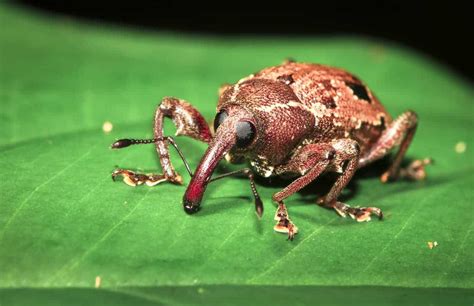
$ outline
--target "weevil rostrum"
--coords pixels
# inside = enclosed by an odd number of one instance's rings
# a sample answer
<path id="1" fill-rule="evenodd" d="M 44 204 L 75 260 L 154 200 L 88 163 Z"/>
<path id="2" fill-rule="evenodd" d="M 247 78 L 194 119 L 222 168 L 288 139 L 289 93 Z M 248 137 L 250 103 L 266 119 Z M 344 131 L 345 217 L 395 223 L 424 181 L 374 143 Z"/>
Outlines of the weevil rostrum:
<path id="1" fill-rule="evenodd" d="M 323 65 L 287 61 L 280 65 L 264 69 L 240 80 L 235 85 L 223 85 L 220 89 L 213 131 L 201 114 L 189 103 L 180 99 L 165 96 L 155 112 L 154 125 L 154 139 L 139 140 L 133 139 L 120 139 L 111 146 L 116 149 L 135 144 L 154 143 L 164 174 L 143 174 L 123 169 L 115 169 L 111 178 L 122 176 L 125 183 L 132 186 L 144 184 L 153 186 L 165 181 L 182 185 L 182 178 L 175 170 L 169 158 L 168 144 L 172 145 L 179 153 L 191 178 L 183 199 L 184 210 L 189 214 L 198 213 L 203 195 L 209 183 L 222 178 L 240 174 L 248 177 L 255 202 L 256 212 L 260 218 L 263 212 L 263 205 L 254 183 L 254 173 L 263 177 L 278 176 L 294 177 L 286 188 L 274 194 L 272 198 L 277 204 L 275 231 L 288 234 L 288 238 L 292 240 L 298 229 L 289 216 L 284 200 L 307 185 L 325 172 L 337 172 L 338 176 L 330 191 L 316 203 L 322 206 L 332 208 L 342 217 L 349 216 L 358 221 L 369 221 L 372 214 L 382 220 L 383 214 L 378 207 L 352 207 L 337 200 L 338 196 L 357 170 L 383 157 L 396 148 L 396 152 L 389 168 L 381 177 L 382 182 L 392 181 L 402 177 L 415 180 L 425 179 L 425 166 L 430 163 L 430 159 L 416 160 L 405 168 L 400 167 L 402 160 L 414 136 L 417 126 L 417 115 L 412 111 L 406 111 L 395 119 L 390 116 L 369 88 L 355 76 L 344 70 Z M 172 137 L 164 137 L 163 132 L 163 121 L 165 117 L 171 118 L 177 128 L 176 135 L 183 135 L 208 143 L 208 148 L 193 174 L 183 154 Z M 211 178 L 214 170 L 222 158 L 232 163 L 247 161 L 250 167 Z"/>

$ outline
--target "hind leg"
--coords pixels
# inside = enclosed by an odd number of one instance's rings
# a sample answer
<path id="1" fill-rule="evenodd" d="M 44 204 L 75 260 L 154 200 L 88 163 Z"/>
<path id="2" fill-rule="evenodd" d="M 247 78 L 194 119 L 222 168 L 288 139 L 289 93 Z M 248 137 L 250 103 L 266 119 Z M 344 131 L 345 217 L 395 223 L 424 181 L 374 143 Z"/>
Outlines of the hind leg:
<path id="1" fill-rule="evenodd" d="M 359 168 L 383 157 L 387 154 L 394 148 L 400 146 L 394 158 L 390 167 L 381 177 L 381 181 L 384 182 L 395 180 L 399 178 L 405 178 L 413 180 L 421 180 L 426 177 L 425 166 L 431 163 L 432 159 L 415 160 L 410 165 L 405 168 L 401 168 L 401 163 L 412 140 L 416 131 L 418 119 L 416 113 L 411 111 L 407 111 L 394 120 L 390 125 L 383 133 L 373 147 L 362 156 L 359 161 Z"/>

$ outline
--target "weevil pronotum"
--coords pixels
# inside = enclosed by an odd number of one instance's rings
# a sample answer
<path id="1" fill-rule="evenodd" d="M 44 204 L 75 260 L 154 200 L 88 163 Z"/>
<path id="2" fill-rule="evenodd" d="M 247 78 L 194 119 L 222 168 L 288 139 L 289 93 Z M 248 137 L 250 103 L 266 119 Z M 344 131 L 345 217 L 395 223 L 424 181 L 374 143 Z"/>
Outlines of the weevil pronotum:
<path id="1" fill-rule="evenodd" d="M 318 201 L 319 205 L 334 209 L 342 217 L 350 216 L 358 221 L 369 221 L 372 214 L 382 219 L 382 211 L 375 207 L 353 207 L 338 201 L 338 197 L 358 169 L 385 156 L 394 148 L 398 148 L 389 169 L 381 176 L 381 181 L 385 182 L 402 177 L 417 180 L 425 179 L 425 165 L 430 164 L 430 159 L 416 160 L 405 168 L 400 167 L 402 160 L 414 136 L 417 125 L 417 115 L 412 111 L 407 111 L 395 119 L 391 118 L 374 94 L 355 76 L 344 70 L 323 65 L 286 61 L 281 65 L 268 68 L 244 78 L 233 85 L 223 85 L 219 91 L 219 98 L 213 131 L 201 114 L 189 103 L 180 99 L 165 96 L 155 112 L 154 125 L 154 139 L 139 140 L 133 139 L 121 139 L 112 144 L 112 148 L 116 149 L 135 144 L 155 143 L 164 174 L 142 174 L 118 168 L 113 172 L 112 177 L 122 176 L 126 184 L 133 186 L 144 184 L 153 186 L 165 181 L 182 185 L 182 178 L 175 170 L 170 160 L 168 149 L 169 143 L 177 150 L 191 178 L 183 199 L 184 210 L 190 215 L 199 211 L 202 198 L 208 184 L 222 178 L 240 174 L 248 177 L 255 202 L 256 212 L 260 218 L 263 212 L 263 205 L 254 183 L 254 173 L 264 177 L 290 175 L 295 179 L 284 189 L 274 194 L 272 199 L 277 203 L 275 231 L 289 234 L 288 238 L 292 240 L 298 229 L 289 216 L 284 200 L 307 185 L 325 172 L 335 172 L 339 174 L 330 191 Z M 208 143 L 208 147 L 194 174 L 173 138 L 163 136 L 163 117 L 171 118 L 177 128 L 176 135 L 184 135 Z M 251 167 L 210 178 L 219 161 L 224 158 L 233 163 L 248 161 Z"/>

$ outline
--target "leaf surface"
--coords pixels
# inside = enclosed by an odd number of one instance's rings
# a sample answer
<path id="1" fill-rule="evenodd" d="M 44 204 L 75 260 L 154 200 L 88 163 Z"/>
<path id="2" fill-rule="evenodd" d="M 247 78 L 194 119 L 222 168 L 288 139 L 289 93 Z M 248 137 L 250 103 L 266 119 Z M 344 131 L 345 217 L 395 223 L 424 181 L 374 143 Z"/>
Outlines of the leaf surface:
<path id="1" fill-rule="evenodd" d="M 379 304 L 384 292 L 387 304 L 403 300 L 430 301 L 435 304 L 472 302 L 474 278 L 473 255 L 473 119 L 473 91 L 471 85 L 428 58 L 387 42 L 355 37 L 313 38 L 231 38 L 134 31 L 73 22 L 62 18 L 50 18 L 3 4 L 0 8 L 0 167 L 2 174 L 0 185 L 0 296 L 7 305 L 22 305 L 37 301 L 39 305 L 61 304 L 70 296 L 90 304 L 110 303 L 123 305 L 200 304 L 240 301 L 236 292 L 255 297 L 254 305 L 271 299 L 275 305 L 292 300 L 304 304 L 313 302 L 313 295 L 334 304 L 360 299 L 362 304 Z M 365 175 L 357 175 L 346 201 L 353 205 L 375 205 L 385 210 L 386 220 L 359 224 L 315 205 L 316 194 L 306 191 L 292 196 L 287 202 L 292 219 L 301 230 L 293 242 L 287 242 L 285 236 L 274 232 L 272 194 L 285 186 L 261 181 L 257 187 L 266 206 L 262 221 L 256 219 L 248 183 L 245 179 L 233 178 L 210 184 L 200 214 L 189 216 L 183 212 L 181 201 L 185 187 L 168 184 L 133 188 L 111 180 L 110 173 L 116 166 L 159 172 L 160 168 L 153 147 L 145 146 L 113 151 L 108 147 L 117 137 L 149 138 L 154 109 L 163 96 L 175 96 L 188 100 L 212 122 L 219 86 L 226 82 L 232 83 L 258 69 L 280 63 L 286 57 L 343 67 L 359 76 L 371 87 L 394 117 L 407 109 L 414 109 L 420 116 L 419 128 L 408 154 L 409 158 L 433 157 L 437 163 L 428 169 L 429 179 L 423 182 L 399 182 L 383 185 L 377 179 L 384 169 L 376 165 Z M 207 146 L 189 139 L 178 138 L 178 143 L 194 169 Z M 173 162 L 188 184 L 185 169 L 173 152 Z M 101 130 L 103 121 L 113 122 L 113 131 L 108 135 Z M 457 153 L 454 147 L 460 141 L 468 145 L 465 153 Z M 101 290 L 93 290 L 96 276 L 101 277 Z M 438 247 L 429 250 L 427 241 L 438 241 Z M 174 134 L 174 127 L 168 121 L 166 128 L 168 134 Z M 235 168 L 222 163 L 221 172 Z"/>

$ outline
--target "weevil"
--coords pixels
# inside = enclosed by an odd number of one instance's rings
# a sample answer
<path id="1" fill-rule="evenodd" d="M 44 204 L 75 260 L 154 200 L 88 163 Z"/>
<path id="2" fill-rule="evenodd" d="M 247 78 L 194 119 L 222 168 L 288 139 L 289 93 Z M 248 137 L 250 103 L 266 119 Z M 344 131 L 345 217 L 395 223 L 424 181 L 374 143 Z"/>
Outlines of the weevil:
<path id="1" fill-rule="evenodd" d="M 135 186 L 143 184 L 153 186 L 165 181 L 177 184 L 183 184 L 182 177 L 176 172 L 171 162 L 168 149 L 169 143 L 177 150 L 191 178 L 182 202 L 186 213 L 193 214 L 199 211 L 201 202 L 208 184 L 216 180 L 239 174 L 248 177 L 255 202 L 256 213 L 261 218 L 263 211 L 263 205 L 254 183 L 254 174 L 264 177 L 283 176 L 294 178 L 285 188 L 273 195 L 272 200 L 277 204 L 274 231 L 288 234 L 289 240 L 293 239 L 298 229 L 289 216 L 284 200 L 307 185 L 325 172 L 337 172 L 337 179 L 328 193 L 317 201 L 319 205 L 333 209 L 342 217 L 349 216 L 358 221 L 370 221 L 372 214 L 382 220 L 383 212 L 377 207 L 352 207 L 338 200 L 338 196 L 357 170 L 383 157 L 397 149 L 389 169 L 381 175 L 381 181 L 386 182 L 402 178 L 420 180 L 426 177 L 425 167 L 431 159 L 415 160 L 405 168 L 400 167 L 402 160 L 414 136 L 417 126 L 417 114 L 408 110 L 393 120 L 374 94 L 360 79 L 345 70 L 318 64 L 287 61 L 280 65 L 267 68 L 243 78 L 233 85 L 223 85 L 220 90 L 213 130 L 209 127 L 203 116 L 187 101 L 171 97 L 165 97 L 156 110 L 154 120 L 154 139 L 121 139 L 112 144 L 113 149 L 123 148 L 129 145 L 151 143 L 155 144 L 163 172 L 162 174 L 143 174 L 123 169 L 116 169 L 112 174 L 113 180 L 120 175 L 128 185 Z M 176 135 L 184 135 L 209 144 L 194 173 L 174 139 L 163 135 L 163 121 L 165 117 L 171 118 L 177 128 Z M 240 170 L 212 177 L 214 170 L 222 158 L 232 163 L 247 161 L 250 166 Z"/>

